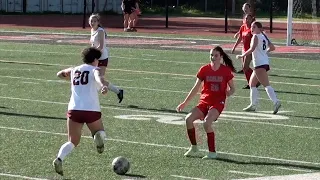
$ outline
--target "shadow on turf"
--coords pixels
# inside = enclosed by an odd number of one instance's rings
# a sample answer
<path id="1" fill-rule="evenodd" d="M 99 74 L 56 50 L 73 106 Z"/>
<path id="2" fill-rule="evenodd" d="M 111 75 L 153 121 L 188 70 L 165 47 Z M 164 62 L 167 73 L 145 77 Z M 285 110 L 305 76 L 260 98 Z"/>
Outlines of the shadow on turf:
<path id="1" fill-rule="evenodd" d="M 130 173 L 128 174 L 123 175 L 126 177 L 137 178 L 145 178 L 147 177 L 143 175 L 131 174 Z"/>
<path id="2" fill-rule="evenodd" d="M 43 119 L 47 119 L 62 120 L 66 120 L 66 118 L 57 117 L 47 116 L 36 115 L 22 114 L 16 113 L 4 112 L 0 112 L 0 115 L 14 116 L 23 117 L 39 118 Z"/>
<path id="3" fill-rule="evenodd" d="M 320 96 L 320 94 L 308 93 L 293 92 L 287 91 L 276 91 L 276 93 L 291 94 L 305 95 L 316 96 Z"/>
<path id="4" fill-rule="evenodd" d="M 271 74 L 268 76 L 277 77 L 290 78 L 295 79 L 299 79 L 314 80 L 320 80 L 319 78 L 305 77 L 291 76 L 285 75 L 281 75 Z"/>
<path id="5" fill-rule="evenodd" d="M 314 117 L 306 116 L 292 115 L 287 115 L 287 114 L 285 115 L 291 117 L 304 118 L 312 120 L 320 120 L 320 117 Z"/>
<path id="6" fill-rule="evenodd" d="M 305 95 L 316 96 L 320 96 L 320 94 L 308 93 L 295 92 L 285 91 L 280 91 L 276 90 L 275 92 L 281 94 L 290 94 Z M 259 89 L 259 91 L 266 91 L 263 89 Z"/>
<path id="7" fill-rule="evenodd" d="M 320 167 L 314 166 L 305 165 L 301 165 L 289 163 L 277 163 L 261 162 L 249 161 L 247 162 L 234 160 L 226 158 L 218 157 L 220 158 L 218 158 L 214 160 L 230 163 L 246 165 L 260 165 L 275 166 L 292 167 L 306 169 L 320 171 Z"/>
<path id="8" fill-rule="evenodd" d="M 172 113 L 176 113 L 178 114 L 176 110 L 174 109 L 168 109 L 162 108 L 158 109 L 154 108 L 149 108 L 141 107 L 134 105 L 121 106 L 112 104 L 101 104 L 104 106 L 119 107 L 129 108 L 132 109 L 145 110 L 150 111 L 161 112 Z M 178 113 L 180 114 L 188 114 L 188 112 L 183 112 L 185 111 Z"/>

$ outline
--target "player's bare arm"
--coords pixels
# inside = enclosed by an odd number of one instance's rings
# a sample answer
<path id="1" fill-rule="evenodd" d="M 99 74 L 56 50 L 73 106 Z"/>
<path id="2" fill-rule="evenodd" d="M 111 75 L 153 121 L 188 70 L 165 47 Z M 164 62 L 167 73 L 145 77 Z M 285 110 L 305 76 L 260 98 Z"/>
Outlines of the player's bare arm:
<path id="1" fill-rule="evenodd" d="M 105 36 L 104 38 L 105 34 L 103 31 L 99 30 L 98 33 L 99 42 L 99 46 L 96 48 L 99 49 L 101 51 L 104 47 L 104 42 Z"/>
<path id="2" fill-rule="evenodd" d="M 176 109 L 178 113 L 179 112 L 183 110 L 185 106 L 189 103 L 198 92 L 201 86 L 202 82 L 202 79 L 201 81 L 198 77 L 193 87 L 190 91 L 186 98 L 185 99 L 181 104 L 180 103 Z"/>
<path id="3" fill-rule="evenodd" d="M 228 85 L 229 87 L 226 94 L 227 94 L 228 97 L 234 94 L 235 90 L 235 87 L 233 79 L 232 78 L 229 82 L 228 80 Z"/>
<path id="4" fill-rule="evenodd" d="M 101 73 L 97 68 L 94 72 L 94 75 L 95 79 L 97 82 L 101 87 L 101 92 L 102 94 L 106 94 L 108 90 L 108 86 L 109 84 L 105 79 L 103 75 L 101 75 Z"/>
<path id="5" fill-rule="evenodd" d="M 236 48 L 240 43 L 241 43 L 242 39 L 240 34 L 237 38 L 237 40 L 233 47 L 231 51 L 231 53 L 235 53 L 234 52 Z"/>
<path id="6" fill-rule="evenodd" d="M 275 48 L 274 44 L 270 41 L 269 41 L 268 45 L 269 49 L 268 47 L 267 52 L 270 52 L 275 50 Z"/>
<path id="7" fill-rule="evenodd" d="M 57 77 L 62 78 L 60 79 L 70 80 L 70 76 L 72 69 L 73 68 L 69 68 L 62 70 L 57 73 Z"/>
<path id="8" fill-rule="evenodd" d="M 244 53 L 241 55 L 237 55 L 236 58 L 239 59 L 251 54 L 255 49 L 258 43 L 258 39 L 256 35 L 253 35 L 252 39 L 250 40 L 254 42 L 253 43 L 249 50 L 248 50 Z"/>

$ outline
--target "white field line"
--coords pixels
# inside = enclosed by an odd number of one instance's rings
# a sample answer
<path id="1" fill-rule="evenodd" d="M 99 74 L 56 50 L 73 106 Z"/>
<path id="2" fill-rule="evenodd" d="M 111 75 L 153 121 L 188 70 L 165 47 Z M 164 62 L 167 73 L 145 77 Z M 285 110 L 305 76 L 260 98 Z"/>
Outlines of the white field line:
<path id="1" fill-rule="evenodd" d="M 111 80 L 125 81 L 129 82 L 133 82 L 135 80 L 125 79 L 114 78 L 114 79 Z"/>
<path id="2" fill-rule="evenodd" d="M 298 174 L 290 175 L 274 176 L 261 177 L 253 178 L 246 178 L 236 179 L 239 180 L 319 180 L 320 178 L 320 173 L 308 173 L 304 174 Z"/>
<path id="3" fill-rule="evenodd" d="M 41 83 L 33 82 L 29 82 L 25 81 L 21 83 L 28 84 L 39 84 Z"/>
<path id="4" fill-rule="evenodd" d="M 239 174 L 241 174 L 255 176 L 263 176 L 263 174 L 253 173 L 239 171 L 231 170 L 227 171 L 230 173 Z"/>
<path id="5" fill-rule="evenodd" d="M 306 19 L 294 18 L 293 20 L 295 24 L 320 24 L 319 20 L 315 21 L 309 21 Z M 206 17 L 186 17 L 184 18 L 193 19 L 200 19 L 215 20 L 219 20 L 224 21 L 224 18 L 220 18 Z M 277 20 L 273 20 L 273 22 L 287 24 L 287 20 L 275 19 Z M 236 21 L 240 22 L 244 21 L 240 18 L 228 18 L 228 20 Z M 269 22 L 271 21 L 267 18 L 259 18 L 259 22 Z"/>
<path id="6" fill-rule="evenodd" d="M 224 118 L 221 117 L 219 122 L 229 121 L 234 122 L 238 122 L 252 124 L 261 124 L 265 125 L 278 126 L 291 128 L 308 129 L 316 130 L 320 130 L 320 128 L 316 127 L 300 126 L 283 124 L 266 122 L 257 121 L 239 120 Z M 101 106 L 102 109 L 109 109 L 123 111 L 129 112 L 127 111 L 133 112 L 144 113 L 153 114 L 168 115 L 185 116 L 184 114 L 174 113 L 168 113 L 152 111 L 144 110 L 139 110 L 127 108 L 113 107 L 111 107 Z M 18 98 L 14 97 L 10 97 L 0 96 L 0 99 L 6 99 L 23 101 L 32 102 L 53 104 L 66 105 L 69 103 L 63 102 L 47 101 L 31 99 Z"/>
<path id="7" fill-rule="evenodd" d="M 150 80 L 154 80 L 159 81 L 164 79 L 156 78 L 151 78 L 145 77 L 141 79 Z"/>
<path id="8" fill-rule="evenodd" d="M 311 76 L 319 76 L 320 78 L 320 74 L 315 74 L 307 73 L 304 75 Z"/>
<path id="9" fill-rule="evenodd" d="M 45 63 L 32 62 L 20 61 L 16 61 L 4 60 L 0 60 L 0 62 L 7 63 L 23 64 L 38 65 L 48 66 L 52 66 L 67 67 L 71 67 L 76 65 L 67 65 L 61 64 Z"/>
<path id="10" fill-rule="evenodd" d="M 0 176 L 2 176 L 14 178 L 24 179 L 31 180 L 47 180 L 49 179 L 39 178 L 32 177 L 17 175 L 14 174 L 0 173 Z"/>
<path id="11" fill-rule="evenodd" d="M 258 159 L 265 159 L 277 161 L 282 162 L 292 163 L 305 164 L 316 165 L 320 165 L 320 163 L 304 161 L 297 160 L 293 160 L 278 158 L 261 156 L 249 155 L 237 153 L 223 152 L 219 151 L 216 153 L 221 154 L 222 154 L 234 156 L 246 157 Z M 132 144 L 136 144 L 149 146 L 162 147 L 166 148 L 179 149 L 187 150 L 190 148 L 188 147 L 183 147 L 171 145 L 157 144 L 153 143 L 149 143 L 133 141 L 117 139 L 107 138 L 107 140 L 116 142 L 120 142 Z M 64 133 L 60 133 L 45 131 L 41 131 L 25 129 L 20 128 L 10 127 L 0 126 L 0 129 L 27 132 L 41 133 L 45 134 L 60 135 L 66 136 L 68 134 Z M 92 137 L 90 136 L 81 136 L 84 138 L 92 139 Z M 206 152 L 208 151 L 204 149 L 200 149 L 200 151 Z"/>
<path id="12" fill-rule="evenodd" d="M 189 80 L 195 80 L 196 79 L 195 75 L 194 77 L 173 77 L 171 78 L 176 79 Z"/>
<path id="13" fill-rule="evenodd" d="M 157 39 L 164 40 L 162 39 L 173 40 L 186 40 L 191 41 L 189 40 L 197 41 L 195 40 L 202 41 L 213 41 L 212 39 L 200 38 L 190 38 L 168 37 L 163 37 L 149 36 L 137 35 L 139 36 L 129 35 L 109 35 L 108 33 L 108 37 L 112 37 L 131 38 L 138 38 L 153 39 Z M 85 36 L 89 37 L 91 35 L 88 33 L 71 33 L 61 32 L 59 33 L 47 32 L 25 31 L 18 31 L 4 30 L 0 30 L 0 32 L 16 33 L 25 34 L 42 34 L 57 35 L 61 35 L 80 36 Z M 213 40 L 216 42 L 235 42 L 232 40 Z"/>
<path id="14" fill-rule="evenodd" d="M 137 73 L 148 74 L 167 75 L 174 76 L 191 77 L 195 77 L 195 75 L 190 75 L 174 73 L 167 73 L 148 71 L 141 71 L 122 69 L 113 69 L 111 68 L 107 70 L 115 71 L 128 72 Z M 67 67 L 71 67 L 75 65 L 65 65 L 57 64 L 43 63 L 27 62 L 21 61 L 23 62 L 15 61 L 0 60 L 0 62 L 10 63 L 25 64 L 45 65 L 50 66 L 56 66 Z M 303 86 L 316 87 L 320 87 L 320 85 L 314 84 L 304 84 L 294 83 L 284 82 L 274 81 L 270 81 L 271 83 L 278 84 L 286 85 Z M 234 78 L 235 80 L 242 81 L 246 81 L 245 79 L 241 78 Z"/>
<path id="15" fill-rule="evenodd" d="M 151 91 L 162 92 L 180 93 L 184 93 L 185 94 L 189 93 L 188 91 L 172 90 L 161 89 L 147 88 L 135 87 L 125 86 L 121 86 L 122 88 L 129 89 L 134 89 Z M 11 76 L 0 76 L 0 78 L 9 78 L 22 80 L 23 79 L 27 80 L 31 80 L 47 82 L 61 83 L 65 83 L 66 84 L 70 82 L 63 80 L 51 80 L 34 78 L 30 78 Z M 280 100 L 283 102 L 298 104 L 315 105 L 320 105 L 320 103 L 306 102 L 294 101 L 284 100 Z M 240 96 L 234 95 L 229 98 L 235 98 L 250 99 L 250 97 Z M 269 101 L 269 99 L 267 98 L 260 98 L 258 99 Z"/>
<path id="16" fill-rule="evenodd" d="M 302 129 L 307 129 L 320 130 L 320 127 L 313 127 L 303 126 L 291 125 L 275 123 L 266 122 L 258 121 L 254 121 L 242 120 L 230 119 L 224 118 L 220 117 L 222 118 L 218 118 L 222 120 L 221 122 L 226 121 L 230 121 L 244 123 L 249 123 L 258 124 L 269 125 L 285 127 L 295 128 Z"/>
<path id="17" fill-rule="evenodd" d="M 279 169 L 292 171 L 301 172 L 309 172 L 309 173 L 314 171 L 302 169 L 292 168 L 280 167 L 276 167 Z"/>
<path id="18" fill-rule="evenodd" d="M 277 84 L 297 85 L 302 86 L 320 87 L 320 85 L 319 85 L 301 84 L 284 82 L 270 81 L 271 82 Z M 11 70 L 28 71 L 53 71 L 55 70 L 51 70 L 33 69 L 20 69 L 4 68 L 0 68 L 0 70 Z M 180 79 L 184 80 L 195 79 L 195 76 L 193 75 L 186 75 L 184 76 L 189 76 L 191 77 L 172 77 L 172 79 Z M 132 82 L 135 80 L 123 79 L 116 78 L 112 80 L 116 80 Z M 133 72 L 142 73 L 159 73 L 157 72 L 150 72 L 146 71 L 146 72 L 137 71 L 133 71 Z M 146 77 L 142 79 L 151 80 L 161 80 L 163 79 L 151 78 L 146 78 Z M 111 70 L 128 71 L 130 70 L 120 69 L 109 69 Z M 235 78 L 235 80 L 242 81 L 246 81 L 245 79 Z M 292 76 L 297 78 L 300 76 Z M 180 74 L 180 76 L 184 75 L 182 74 Z M 286 74 L 282 74 L 280 75 L 284 75 Z M 176 73 L 175 75 L 177 75 Z M 131 70 L 130 71 L 131 73 Z"/>
<path id="19" fill-rule="evenodd" d="M 149 54 L 142 54 L 142 56 L 146 56 L 153 57 L 157 55 Z"/>
<path id="20" fill-rule="evenodd" d="M 146 58 L 125 57 L 122 56 L 110 56 L 110 58 L 129 59 L 133 59 L 145 61 L 164 62 L 180 64 L 192 64 L 199 65 L 203 65 L 206 63 L 200 62 L 196 62 L 178 61 L 173 61 L 160 59 Z M 28 52 L 28 53 L 32 52 L 37 53 L 52 54 L 71 55 L 78 55 L 78 53 L 57 52 L 47 51 L 34 51 L 11 49 L 1 49 L 0 47 L 0 51 L 15 52 Z M 310 71 L 295 69 L 286 69 L 276 68 L 272 67 L 273 70 L 285 71 L 298 72 L 314 73 L 318 73 L 318 71 Z M 290 58 L 274 57 L 277 59 L 283 59 L 292 60 L 294 59 Z M 270 57 L 270 59 L 273 59 L 273 57 Z"/>
<path id="21" fill-rule="evenodd" d="M 177 175 L 171 175 L 169 176 L 174 177 L 184 179 L 199 180 L 208 180 L 210 179 L 206 179 L 200 178 L 192 177 Z"/>

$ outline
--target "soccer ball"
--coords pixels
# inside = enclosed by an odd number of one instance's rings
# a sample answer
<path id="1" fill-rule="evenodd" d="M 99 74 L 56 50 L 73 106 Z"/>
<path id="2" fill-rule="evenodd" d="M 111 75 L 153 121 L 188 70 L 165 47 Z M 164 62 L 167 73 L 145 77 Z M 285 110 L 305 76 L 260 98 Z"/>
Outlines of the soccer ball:
<path id="1" fill-rule="evenodd" d="M 112 167 L 114 172 L 119 175 L 123 175 L 127 173 L 130 168 L 130 164 L 128 160 L 126 158 L 119 156 L 121 157 L 116 157 L 112 162 Z"/>

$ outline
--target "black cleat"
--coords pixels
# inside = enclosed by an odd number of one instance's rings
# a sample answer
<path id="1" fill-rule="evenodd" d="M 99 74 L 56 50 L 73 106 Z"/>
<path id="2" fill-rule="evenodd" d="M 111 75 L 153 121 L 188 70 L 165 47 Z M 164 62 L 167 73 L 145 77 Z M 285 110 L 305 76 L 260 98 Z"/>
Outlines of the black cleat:
<path id="1" fill-rule="evenodd" d="M 249 85 L 245 85 L 242 89 L 250 89 L 250 86 Z"/>
<path id="2" fill-rule="evenodd" d="M 56 158 L 53 162 L 53 166 L 56 172 L 57 173 L 62 176 L 63 176 L 62 161 L 60 158 Z"/>
<path id="3" fill-rule="evenodd" d="M 241 70 L 236 73 L 238 74 L 244 74 L 244 72 L 245 71 Z"/>
<path id="4" fill-rule="evenodd" d="M 120 92 L 117 94 L 118 100 L 119 98 L 119 103 L 121 103 L 123 99 L 123 95 L 124 91 L 122 89 L 118 91 Z"/>
<path id="5" fill-rule="evenodd" d="M 256 86 L 257 89 L 261 84 L 259 81 Z"/>

